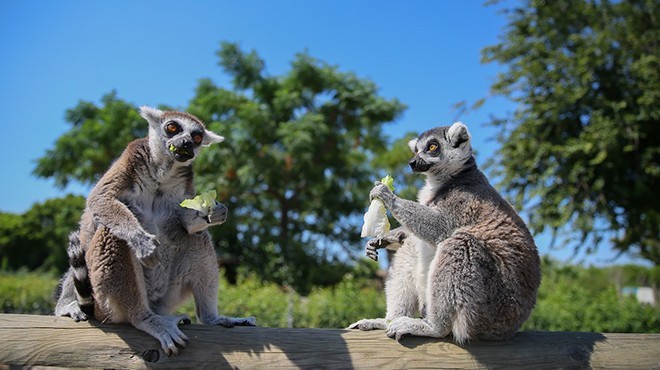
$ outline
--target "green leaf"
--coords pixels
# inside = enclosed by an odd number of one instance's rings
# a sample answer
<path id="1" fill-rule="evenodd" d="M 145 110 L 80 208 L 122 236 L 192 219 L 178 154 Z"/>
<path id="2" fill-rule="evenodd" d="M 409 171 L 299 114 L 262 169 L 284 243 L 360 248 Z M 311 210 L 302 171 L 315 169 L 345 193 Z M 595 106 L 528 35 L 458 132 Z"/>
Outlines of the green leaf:
<path id="1" fill-rule="evenodd" d="M 212 210 L 215 205 L 215 200 L 217 195 L 215 189 L 210 191 L 204 192 L 197 196 L 192 199 L 185 199 L 180 203 L 181 207 L 189 208 L 196 210 L 200 212 L 204 215 L 210 214 Z"/>
<path id="2" fill-rule="evenodd" d="M 387 186 L 391 191 L 395 191 L 395 187 L 393 186 L 393 182 L 394 180 L 392 176 L 388 175 L 386 175 L 386 176 L 382 178 L 380 182 Z"/>

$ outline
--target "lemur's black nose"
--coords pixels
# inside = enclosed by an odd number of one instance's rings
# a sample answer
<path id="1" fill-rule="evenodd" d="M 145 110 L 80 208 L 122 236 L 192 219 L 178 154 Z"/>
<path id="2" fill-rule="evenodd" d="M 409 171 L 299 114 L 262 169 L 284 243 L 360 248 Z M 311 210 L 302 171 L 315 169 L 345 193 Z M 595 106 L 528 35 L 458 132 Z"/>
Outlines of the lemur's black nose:
<path id="1" fill-rule="evenodd" d="M 186 140 L 184 140 L 182 144 L 182 148 L 187 150 L 189 149 L 193 149 L 194 145 L 192 141 Z"/>
<path id="2" fill-rule="evenodd" d="M 414 157 L 409 163 L 410 166 L 413 172 L 424 172 L 428 171 L 431 166 L 430 163 L 427 162 L 423 159 L 418 157 Z"/>

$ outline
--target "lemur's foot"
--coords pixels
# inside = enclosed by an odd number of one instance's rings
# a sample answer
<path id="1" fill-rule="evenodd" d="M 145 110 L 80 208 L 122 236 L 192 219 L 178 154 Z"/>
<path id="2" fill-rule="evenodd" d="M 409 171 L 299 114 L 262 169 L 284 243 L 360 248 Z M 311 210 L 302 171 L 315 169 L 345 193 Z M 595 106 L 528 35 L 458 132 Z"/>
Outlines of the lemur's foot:
<path id="1" fill-rule="evenodd" d="M 191 323 L 187 315 L 168 316 L 152 314 L 144 320 L 136 324 L 135 327 L 146 332 L 156 338 L 160 343 L 162 348 L 167 356 L 178 354 L 181 348 L 185 347 L 189 339 L 178 327 L 178 323 Z"/>
<path id="2" fill-rule="evenodd" d="M 364 331 L 375 330 L 383 330 L 387 328 L 387 320 L 383 318 L 378 318 L 374 319 L 363 319 L 356 322 L 348 326 L 348 329 L 359 329 Z"/>
<path id="3" fill-rule="evenodd" d="M 236 326 L 256 326 L 256 318 L 254 317 L 239 318 L 222 316 L 218 316 L 218 317 L 210 322 L 210 324 L 215 325 L 221 325 L 230 328 Z"/>

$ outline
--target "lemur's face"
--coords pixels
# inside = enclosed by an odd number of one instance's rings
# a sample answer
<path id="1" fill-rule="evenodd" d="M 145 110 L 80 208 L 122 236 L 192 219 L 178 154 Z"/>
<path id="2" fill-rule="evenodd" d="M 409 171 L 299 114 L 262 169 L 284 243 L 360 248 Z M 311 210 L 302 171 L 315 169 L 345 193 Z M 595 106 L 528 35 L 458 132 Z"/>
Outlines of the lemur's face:
<path id="1" fill-rule="evenodd" d="M 458 122 L 451 126 L 447 126 L 434 128 L 425 132 L 416 139 L 411 140 L 408 144 L 414 155 L 409 164 L 413 172 L 439 175 L 444 173 L 449 174 L 453 173 L 457 168 L 462 166 L 472 155 L 472 151 L 470 143 L 470 137 L 466 127 L 462 123 Z"/>
<path id="2" fill-rule="evenodd" d="M 164 112 L 153 108 L 145 107 L 141 107 L 141 115 L 150 122 L 150 139 L 152 139 L 152 135 L 158 138 L 158 142 L 154 141 L 155 145 L 162 146 L 162 151 L 173 157 L 177 162 L 186 162 L 192 160 L 198 153 L 201 147 L 207 146 L 211 144 L 221 142 L 224 138 L 206 129 L 203 123 L 196 117 L 185 112 L 169 111 Z"/>
<path id="3" fill-rule="evenodd" d="M 202 124 L 190 117 L 177 113 L 171 113 L 167 112 L 161 118 L 161 124 L 165 146 L 178 162 L 185 162 L 194 158 L 203 142 L 206 131 Z"/>

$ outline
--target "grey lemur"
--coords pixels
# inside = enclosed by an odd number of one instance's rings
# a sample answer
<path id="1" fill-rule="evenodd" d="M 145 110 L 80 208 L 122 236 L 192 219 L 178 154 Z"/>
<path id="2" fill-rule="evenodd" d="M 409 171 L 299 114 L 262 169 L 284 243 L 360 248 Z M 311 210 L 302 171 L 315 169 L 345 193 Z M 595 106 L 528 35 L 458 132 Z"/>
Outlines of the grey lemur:
<path id="1" fill-rule="evenodd" d="M 194 298 L 198 320 L 205 324 L 217 324 L 229 327 L 236 325 L 254 325 L 254 318 L 233 318 L 218 315 L 217 305 L 218 291 L 218 269 L 216 256 L 207 227 L 224 223 L 228 209 L 217 201 L 209 218 L 196 211 L 180 207 L 182 200 L 194 197 L 192 161 L 202 147 L 221 142 L 224 138 L 208 130 L 198 118 L 184 112 L 165 111 L 143 106 L 139 112 L 149 123 L 148 137 L 132 141 L 90 192 L 78 231 L 71 234 L 68 252 L 71 266 L 62 279 L 57 292 L 56 315 L 69 316 L 77 321 L 86 319 L 91 315 L 99 321 L 117 323 L 127 322 L 158 339 L 166 355 L 177 354 L 180 347 L 184 347 L 188 338 L 178 327 L 179 322 L 190 323 L 186 315 L 172 316 L 172 312 L 192 294 Z"/>
<path id="2" fill-rule="evenodd" d="M 384 329 L 389 337 L 400 338 L 404 335 L 444 337 L 452 333 L 456 342 L 461 344 L 469 340 L 502 340 L 511 337 L 528 317 L 535 304 L 541 277 L 539 256 L 533 239 L 525 224 L 510 204 L 501 197 L 478 168 L 472 153 L 470 136 L 466 126 L 459 122 L 451 126 L 430 129 L 408 143 L 415 156 L 409 163 L 413 172 L 426 174 L 426 183 L 419 193 L 417 202 L 402 199 L 393 194 L 386 185 L 378 184 L 371 190 L 370 197 L 382 200 L 386 207 L 402 226 L 367 242 L 367 256 L 377 260 L 377 248 L 397 249 L 386 285 L 387 314 L 384 319 L 363 319 L 349 326 L 363 330 Z"/>

